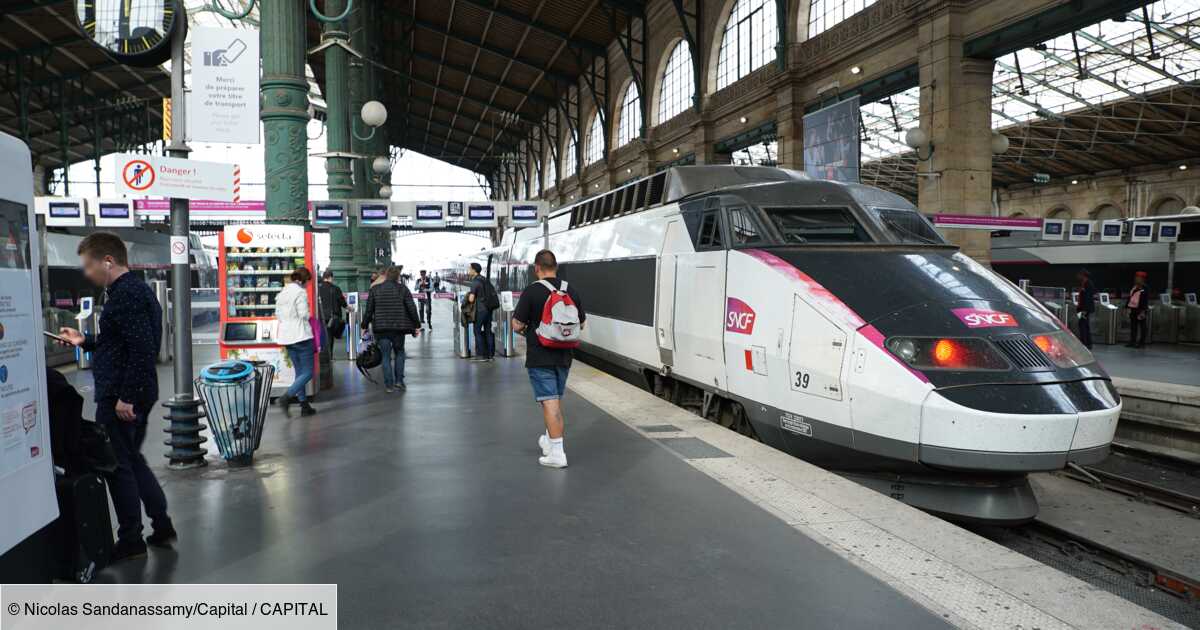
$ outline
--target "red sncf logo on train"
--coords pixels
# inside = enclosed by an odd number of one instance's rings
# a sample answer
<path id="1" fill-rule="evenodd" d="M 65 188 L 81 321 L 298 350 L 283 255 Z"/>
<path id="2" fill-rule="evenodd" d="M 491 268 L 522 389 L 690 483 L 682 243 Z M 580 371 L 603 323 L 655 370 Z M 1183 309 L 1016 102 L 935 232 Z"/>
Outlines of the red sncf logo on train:
<path id="1" fill-rule="evenodd" d="M 727 300 L 727 311 L 725 321 L 725 330 L 729 332 L 744 334 L 752 334 L 756 316 L 755 312 L 748 304 L 737 298 L 729 297 Z"/>
<path id="2" fill-rule="evenodd" d="M 969 328 L 1006 327 L 1014 327 L 1018 325 L 1014 317 L 1008 313 L 970 308 L 958 308 L 951 311 Z"/>

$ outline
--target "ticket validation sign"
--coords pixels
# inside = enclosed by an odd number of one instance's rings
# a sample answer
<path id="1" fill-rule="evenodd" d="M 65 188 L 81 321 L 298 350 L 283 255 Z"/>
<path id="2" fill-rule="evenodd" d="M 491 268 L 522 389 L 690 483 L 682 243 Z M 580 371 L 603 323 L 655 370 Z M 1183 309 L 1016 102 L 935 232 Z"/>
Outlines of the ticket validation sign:
<path id="1" fill-rule="evenodd" d="M 191 27 L 190 32 L 192 49 L 191 90 L 186 113 L 190 139 L 198 141 L 255 144 L 259 142 L 259 34 L 255 30 Z"/>
<path id="2" fill-rule="evenodd" d="M 234 201 L 235 164 L 198 161 L 186 159 L 138 154 L 116 154 L 117 193 L 135 197 L 156 196 L 197 200 Z"/>

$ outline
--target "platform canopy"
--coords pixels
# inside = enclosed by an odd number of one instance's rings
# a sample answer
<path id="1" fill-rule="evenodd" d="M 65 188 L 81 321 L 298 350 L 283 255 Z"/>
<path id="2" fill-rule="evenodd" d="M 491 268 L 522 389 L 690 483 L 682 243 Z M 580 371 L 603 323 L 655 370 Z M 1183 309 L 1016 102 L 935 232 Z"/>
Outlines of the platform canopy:
<path id="1" fill-rule="evenodd" d="M 73 2 L 63 0 L 0 0 L 0 131 L 27 140 L 37 165 L 50 169 L 116 152 L 130 150 L 162 138 L 162 99 L 170 94 L 169 74 L 161 68 L 137 68 L 121 65 L 85 39 L 76 25 Z"/>
<path id="2" fill-rule="evenodd" d="M 552 108 L 580 102 L 574 87 L 567 98 L 568 86 L 593 84 L 603 94 L 603 57 L 608 46 L 633 17 L 641 17 L 644 3 L 631 0 L 516 0 L 499 3 L 488 0 L 448 0 L 444 2 L 414 2 L 410 0 L 381 0 L 385 19 L 375 76 L 383 81 L 384 102 L 389 107 L 388 134 L 390 145 L 413 150 L 480 173 L 489 173 L 526 138 Z M 319 85 L 325 85 L 324 60 L 318 55 L 308 58 Z M 309 43 L 320 41 L 321 27 L 315 20 L 309 20 Z"/>

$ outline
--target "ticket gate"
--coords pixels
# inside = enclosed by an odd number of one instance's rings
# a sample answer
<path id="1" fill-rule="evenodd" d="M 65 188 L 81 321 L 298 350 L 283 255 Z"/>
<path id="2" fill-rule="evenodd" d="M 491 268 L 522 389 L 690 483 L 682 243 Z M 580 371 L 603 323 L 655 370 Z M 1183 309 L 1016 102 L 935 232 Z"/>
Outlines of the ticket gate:
<path id="1" fill-rule="evenodd" d="M 1098 293 L 1094 311 L 1090 321 L 1093 342 L 1110 345 L 1117 344 L 1118 334 L 1117 334 L 1121 310 L 1110 302 L 1108 293 Z"/>
<path id="2" fill-rule="evenodd" d="M 472 350 L 476 347 L 475 343 L 473 325 L 463 321 L 461 306 L 466 300 L 466 292 L 459 292 L 452 313 L 452 319 L 454 330 L 454 353 L 460 358 L 468 358 L 472 356 Z"/>
<path id="3" fill-rule="evenodd" d="M 1185 309 L 1182 305 L 1171 304 L 1169 294 L 1162 294 L 1159 302 L 1150 307 L 1153 317 L 1150 326 L 1154 339 L 1164 343 L 1178 343 L 1180 339 L 1180 334 L 1183 324 Z"/>
<path id="4" fill-rule="evenodd" d="M 1180 341 L 1192 343 L 1200 343 L 1200 304 L 1197 304 L 1197 293 L 1187 293 L 1185 297 L 1183 308 L 1184 313 L 1183 320 L 1183 324 L 1180 334 Z"/>

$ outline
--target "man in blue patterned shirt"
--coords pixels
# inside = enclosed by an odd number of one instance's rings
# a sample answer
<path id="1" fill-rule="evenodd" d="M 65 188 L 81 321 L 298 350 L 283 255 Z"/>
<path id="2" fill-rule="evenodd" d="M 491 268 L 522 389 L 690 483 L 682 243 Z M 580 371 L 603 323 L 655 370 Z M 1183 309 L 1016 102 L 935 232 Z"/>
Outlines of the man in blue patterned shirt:
<path id="1" fill-rule="evenodd" d="M 168 514 L 165 494 L 141 452 L 147 429 L 147 418 L 158 399 L 156 360 L 161 341 L 161 307 L 147 284 L 129 271 L 126 246 L 117 235 L 107 232 L 96 232 L 81 240 L 78 251 L 84 275 L 94 284 L 105 287 L 105 301 L 99 324 L 100 334 L 86 336 L 71 328 L 62 328 L 59 333 L 72 344 L 92 352 L 97 422 L 108 431 L 118 460 L 118 470 L 110 480 L 110 490 L 118 518 L 118 541 L 113 553 L 113 561 L 146 555 L 146 542 L 156 546 L 168 546 L 178 538 Z M 146 540 L 142 537 L 142 506 L 153 522 L 154 531 Z"/>

